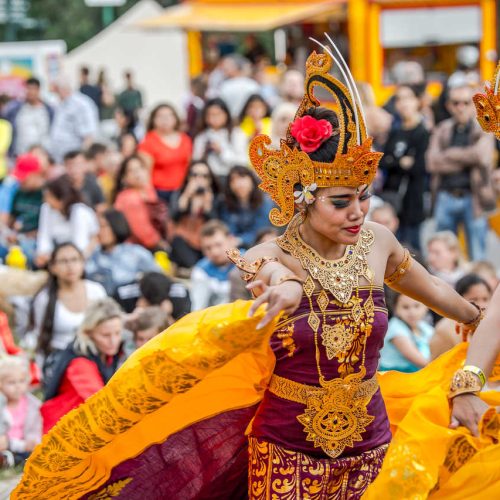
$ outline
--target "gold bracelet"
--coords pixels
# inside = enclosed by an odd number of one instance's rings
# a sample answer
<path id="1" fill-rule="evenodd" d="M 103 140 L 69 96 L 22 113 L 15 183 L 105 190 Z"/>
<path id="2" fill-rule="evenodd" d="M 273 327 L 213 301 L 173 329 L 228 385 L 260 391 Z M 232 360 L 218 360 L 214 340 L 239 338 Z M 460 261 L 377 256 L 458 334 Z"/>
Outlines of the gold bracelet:
<path id="1" fill-rule="evenodd" d="M 452 399 L 457 396 L 463 394 L 473 394 L 477 395 L 481 390 L 483 386 L 479 377 L 479 376 L 470 371 L 466 371 L 462 369 L 456 371 L 453 377 L 450 387 L 448 395 L 448 399 Z"/>
<path id="2" fill-rule="evenodd" d="M 253 281 L 260 270 L 267 264 L 271 262 L 278 262 L 278 258 L 265 256 L 260 258 L 255 261 L 250 263 L 243 257 L 241 255 L 239 249 L 233 248 L 226 251 L 229 260 L 235 264 L 237 268 L 243 271 L 242 279 L 247 283 Z"/>
<path id="3" fill-rule="evenodd" d="M 485 309 L 480 307 L 473 302 L 470 303 L 478 309 L 478 313 L 474 319 L 469 322 L 465 323 L 464 322 L 460 323 L 457 322 L 455 328 L 456 333 L 458 334 L 462 333 L 463 341 L 467 341 L 466 337 L 470 334 L 473 334 L 484 317 Z M 465 326 L 465 331 L 463 330 Z"/>
<path id="4" fill-rule="evenodd" d="M 411 255 L 408 249 L 404 247 L 404 254 L 403 259 L 391 275 L 384 279 L 385 284 L 389 286 L 393 285 L 400 281 L 411 267 L 413 262 Z"/>
<path id="5" fill-rule="evenodd" d="M 292 274 L 288 274 L 279 278 L 275 286 L 281 285 L 283 283 L 287 281 L 293 281 L 297 282 L 302 285 L 305 281 L 296 275 Z"/>
<path id="6" fill-rule="evenodd" d="M 482 369 L 476 366 L 472 365 L 465 365 L 463 369 L 464 371 L 474 373 L 480 380 L 483 387 L 486 383 L 486 377 Z"/>

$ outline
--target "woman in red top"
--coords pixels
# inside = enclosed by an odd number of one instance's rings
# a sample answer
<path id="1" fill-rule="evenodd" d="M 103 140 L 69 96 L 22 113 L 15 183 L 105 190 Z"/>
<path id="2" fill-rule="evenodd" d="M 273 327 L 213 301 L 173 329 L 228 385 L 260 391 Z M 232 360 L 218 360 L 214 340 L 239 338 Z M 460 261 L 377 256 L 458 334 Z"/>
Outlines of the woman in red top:
<path id="1" fill-rule="evenodd" d="M 174 108 L 167 104 L 160 104 L 152 111 L 148 123 L 146 136 L 138 147 L 139 154 L 144 158 L 151 170 L 152 176 L 152 182 L 160 197 L 168 203 L 170 199 L 171 194 L 181 187 L 186 176 L 192 153 L 192 141 L 188 135 L 180 131 L 180 119 Z"/>
<path id="2" fill-rule="evenodd" d="M 124 160 L 117 175 L 114 207 L 125 215 L 132 234 L 132 241 L 152 250 L 166 248 L 167 220 L 167 210 L 163 202 L 159 200 L 156 192 L 151 183 L 147 167 L 142 157 L 134 155 Z"/>
<path id="3" fill-rule="evenodd" d="M 87 310 L 85 316 L 74 343 L 61 353 L 59 358 L 50 377 L 45 381 L 44 388 L 45 401 L 41 408 L 43 419 L 43 430 L 45 434 L 58 420 L 72 409 L 78 406 L 104 386 L 125 359 L 122 353 L 122 311 L 116 302 L 111 298 L 107 298 L 90 305 Z"/>

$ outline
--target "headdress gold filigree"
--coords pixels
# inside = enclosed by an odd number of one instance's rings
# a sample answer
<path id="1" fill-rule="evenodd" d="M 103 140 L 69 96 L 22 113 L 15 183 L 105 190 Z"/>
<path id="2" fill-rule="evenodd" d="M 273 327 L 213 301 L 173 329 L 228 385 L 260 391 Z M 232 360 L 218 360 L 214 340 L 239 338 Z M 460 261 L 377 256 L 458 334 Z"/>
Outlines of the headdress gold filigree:
<path id="1" fill-rule="evenodd" d="M 499 91 L 500 77 L 500 60 L 499 62 L 494 75 L 491 81 L 485 85 L 485 94 L 477 93 L 479 94 L 474 95 L 473 100 L 477 113 L 477 119 L 482 128 L 486 132 L 491 132 L 495 134 L 496 138 L 500 140 L 500 95 Z"/>
<path id="2" fill-rule="evenodd" d="M 272 208 L 269 217 L 271 222 L 277 226 L 283 226 L 290 221 L 294 213 L 294 185 L 299 183 L 306 187 L 315 184 L 319 187 L 330 187 L 334 186 L 355 187 L 371 183 L 375 175 L 382 153 L 371 152 L 372 139 L 367 136 L 364 120 L 356 102 L 346 86 L 329 74 L 333 61 L 331 55 L 313 53 L 307 58 L 306 69 L 305 93 L 294 119 L 302 117 L 311 107 L 318 107 L 321 103 L 314 95 L 314 86 L 323 87 L 333 96 L 339 122 L 339 140 L 337 152 L 330 162 L 315 162 L 304 152 L 298 148 L 288 128 L 287 138 L 281 141 L 281 146 L 279 150 L 268 149 L 272 139 L 265 135 L 259 135 L 252 140 L 249 151 L 251 162 L 262 181 L 259 187 L 270 195 L 279 208 Z M 346 82 L 349 87 L 353 82 Z"/>

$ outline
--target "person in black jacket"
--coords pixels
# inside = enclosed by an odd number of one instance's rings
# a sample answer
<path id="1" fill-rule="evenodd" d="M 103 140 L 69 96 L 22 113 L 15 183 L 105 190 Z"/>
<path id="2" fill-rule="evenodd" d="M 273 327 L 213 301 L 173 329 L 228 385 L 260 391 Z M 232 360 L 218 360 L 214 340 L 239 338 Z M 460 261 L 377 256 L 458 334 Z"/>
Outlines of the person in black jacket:
<path id="1" fill-rule="evenodd" d="M 394 126 L 390 132 L 384 150 L 384 156 L 381 161 L 380 166 L 386 176 L 382 197 L 394 206 L 400 221 L 400 225 L 397 235 L 399 240 L 409 244 L 417 250 L 421 250 L 420 239 L 420 230 L 421 224 L 425 219 L 424 194 L 426 190 L 427 180 L 425 162 L 425 155 L 429 140 L 429 132 L 424 125 L 422 116 L 419 109 L 421 93 L 426 89 L 422 86 L 402 85 L 397 89 L 395 96 L 396 109 L 402 121 Z"/>

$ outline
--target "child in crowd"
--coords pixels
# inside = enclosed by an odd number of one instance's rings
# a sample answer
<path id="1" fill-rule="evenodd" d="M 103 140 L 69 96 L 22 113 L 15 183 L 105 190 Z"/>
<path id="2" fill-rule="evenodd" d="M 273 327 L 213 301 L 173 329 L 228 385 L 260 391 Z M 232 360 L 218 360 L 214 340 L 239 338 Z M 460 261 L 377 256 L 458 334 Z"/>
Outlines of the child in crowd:
<path id="1" fill-rule="evenodd" d="M 8 428 L 3 430 L 5 433 L 2 437 L 2 429 L 0 429 L 0 450 L 9 464 L 16 464 L 23 463 L 40 441 L 42 436 L 42 418 L 40 412 L 41 402 L 29 392 L 29 385 L 31 378 L 28 362 L 20 356 L 5 356 L 0 359 L 0 393 L 5 402 L 3 415 Z"/>
<path id="2" fill-rule="evenodd" d="M 393 292 L 395 294 L 392 308 L 393 316 L 390 320 L 381 355 L 380 371 L 395 370 L 409 373 L 414 372 L 427 365 L 430 358 L 429 342 L 433 334 L 433 328 L 424 319 L 429 310 L 426 306 L 407 296 Z"/>
<path id="3" fill-rule="evenodd" d="M 430 272 L 443 280 L 452 286 L 465 274 L 459 243 L 458 239 L 454 233 L 450 231 L 442 231 L 434 234 L 427 242 L 427 260 Z"/>
<path id="4" fill-rule="evenodd" d="M 395 235 L 399 227 L 399 219 L 394 208 L 390 203 L 384 202 L 383 204 L 373 209 L 370 214 L 370 220 L 377 223 L 382 225 L 389 229 Z"/>
<path id="5" fill-rule="evenodd" d="M 127 326 L 133 331 L 134 343 L 137 349 L 141 347 L 154 337 L 173 324 L 174 320 L 168 313 L 159 306 L 152 306 L 144 308 L 140 311 L 135 321 L 132 322 Z"/>
<path id="6" fill-rule="evenodd" d="M 235 238 L 231 235 L 227 226 L 219 220 L 214 220 L 207 223 L 202 227 L 201 234 L 201 248 L 204 255 L 203 259 L 199 261 L 193 269 L 191 276 L 192 287 L 191 288 L 192 310 L 194 311 L 203 309 L 210 306 L 229 302 L 230 283 L 229 278 L 229 274 L 233 266 L 226 255 L 226 251 L 235 246 Z"/>
<path id="7" fill-rule="evenodd" d="M 477 274 L 469 273 L 458 280 L 455 286 L 455 290 L 464 298 L 482 308 L 486 309 L 490 302 L 493 291 L 488 282 Z M 455 322 L 448 318 L 443 318 L 435 325 L 435 332 L 430 341 L 431 361 L 463 341 L 462 336 L 455 333 Z"/>

